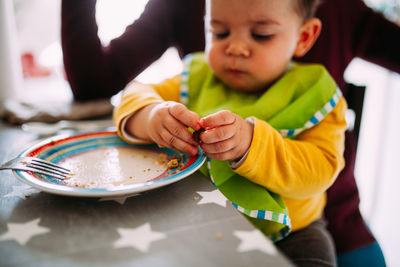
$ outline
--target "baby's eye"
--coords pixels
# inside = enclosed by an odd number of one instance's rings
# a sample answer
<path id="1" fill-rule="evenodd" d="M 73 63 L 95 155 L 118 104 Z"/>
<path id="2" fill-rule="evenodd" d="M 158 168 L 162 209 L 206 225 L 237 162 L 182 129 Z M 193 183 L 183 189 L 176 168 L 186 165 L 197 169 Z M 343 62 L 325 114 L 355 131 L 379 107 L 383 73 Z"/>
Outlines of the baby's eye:
<path id="1" fill-rule="evenodd" d="M 274 35 L 268 35 L 262 34 L 252 33 L 252 36 L 255 40 L 262 41 L 270 40 L 273 36 Z"/>
<path id="2" fill-rule="evenodd" d="M 229 32 L 228 31 L 226 32 L 213 32 L 213 37 L 217 39 L 223 39 L 229 36 Z"/>

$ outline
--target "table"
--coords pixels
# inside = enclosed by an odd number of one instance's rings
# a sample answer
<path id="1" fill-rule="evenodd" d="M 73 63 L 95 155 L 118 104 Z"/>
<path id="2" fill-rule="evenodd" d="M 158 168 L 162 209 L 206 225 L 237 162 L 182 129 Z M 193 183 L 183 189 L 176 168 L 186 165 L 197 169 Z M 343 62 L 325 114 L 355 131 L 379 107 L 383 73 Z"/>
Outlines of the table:
<path id="1" fill-rule="evenodd" d="M 228 266 L 287 266 L 291 265 L 261 233 L 257 230 L 228 202 L 218 197 L 218 192 L 209 180 L 198 172 L 176 183 L 128 198 L 101 199 L 97 198 L 77 198 L 54 195 L 38 191 L 16 179 L 10 171 L 0 171 L 0 266 Z M 0 162 L 2 163 L 13 158 L 25 149 L 39 141 L 35 134 L 22 131 L 19 127 L 0 122 Z"/>

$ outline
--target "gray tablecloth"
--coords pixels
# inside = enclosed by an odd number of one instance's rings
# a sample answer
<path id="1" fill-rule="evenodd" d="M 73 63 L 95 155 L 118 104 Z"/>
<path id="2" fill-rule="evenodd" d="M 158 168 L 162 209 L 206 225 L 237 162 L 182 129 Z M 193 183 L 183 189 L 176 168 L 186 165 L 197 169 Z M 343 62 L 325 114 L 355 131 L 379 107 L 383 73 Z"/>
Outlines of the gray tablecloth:
<path id="1" fill-rule="evenodd" d="M 229 203 L 221 199 L 211 182 L 198 172 L 176 183 L 135 196 L 110 199 L 64 197 L 38 191 L 16 179 L 10 171 L 0 171 L 0 266 L 290 266 L 288 262 L 277 250 L 270 241 L 257 230 Z M 0 122 L 0 162 L 4 162 L 18 155 L 21 151 L 38 142 L 36 135 L 22 131 L 16 127 Z"/>

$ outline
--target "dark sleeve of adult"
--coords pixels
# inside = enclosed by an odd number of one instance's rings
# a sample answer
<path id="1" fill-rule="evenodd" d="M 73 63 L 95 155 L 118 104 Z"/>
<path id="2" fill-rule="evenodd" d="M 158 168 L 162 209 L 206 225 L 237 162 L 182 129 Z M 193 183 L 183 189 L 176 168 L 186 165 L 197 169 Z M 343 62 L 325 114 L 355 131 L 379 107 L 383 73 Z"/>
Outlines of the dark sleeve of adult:
<path id="1" fill-rule="evenodd" d="M 399 26 L 389 21 L 381 14 L 374 11 L 370 8 L 366 6 L 362 0 L 325 0 L 318 9 L 316 14 L 321 20 L 323 25 L 321 33 L 315 44 L 312 48 L 303 58 L 299 58 L 298 61 L 309 62 L 314 62 L 323 64 L 329 71 L 341 88 L 345 87 L 343 75 L 345 70 L 350 63 L 356 56 L 396 72 L 400 72 L 400 30 Z"/>
<path id="2" fill-rule="evenodd" d="M 355 20 L 352 34 L 354 35 L 353 44 L 353 51 L 355 56 L 379 65 L 393 71 L 400 73 L 400 26 L 393 23 L 386 19 L 383 15 L 372 10 L 361 1 L 358 1 L 360 6 L 350 6 L 351 17 Z"/>
<path id="3" fill-rule="evenodd" d="M 95 18 L 95 10 L 96 0 L 62 0 L 62 45 L 65 71 L 75 99 L 80 101 L 109 97 L 120 91 L 124 86 L 164 53 L 166 49 L 175 45 L 181 55 L 201 49 L 204 45 L 203 31 L 193 31 L 199 38 L 184 38 L 188 29 L 187 21 L 194 23 L 197 28 L 202 24 L 202 1 L 160 0 L 150 0 L 140 18 L 126 28 L 125 32 L 119 37 L 111 41 L 107 47 L 102 46 L 97 34 L 98 29 Z M 190 2 L 200 2 L 200 9 L 196 9 L 197 5 Z M 195 17 L 185 18 L 192 13 L 197 14 Z M 189 2 L 188 7 L 179 4 Z M 192 12 L 181 12 L 186 9 Z"/>

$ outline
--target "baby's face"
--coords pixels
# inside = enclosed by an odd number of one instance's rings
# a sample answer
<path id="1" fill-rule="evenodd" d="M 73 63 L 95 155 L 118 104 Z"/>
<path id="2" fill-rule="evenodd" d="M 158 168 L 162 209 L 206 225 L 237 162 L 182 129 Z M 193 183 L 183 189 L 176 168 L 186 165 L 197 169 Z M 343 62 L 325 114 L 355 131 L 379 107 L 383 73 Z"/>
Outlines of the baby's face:
<path id="1" fill-rule="evenodd" d="M 299 36 L 303 20 L 295 10 L 294 0 L 210 0 L 211 4 L 209 12 L 210 19 L 209 26 L 211 33 L 211 45 L 208 50 L 208 58 L 210 65 L 217 77 L 232 88 L 245 91 L 256 91 L 264 89 L 284 73 L 293 55 Z"/>

